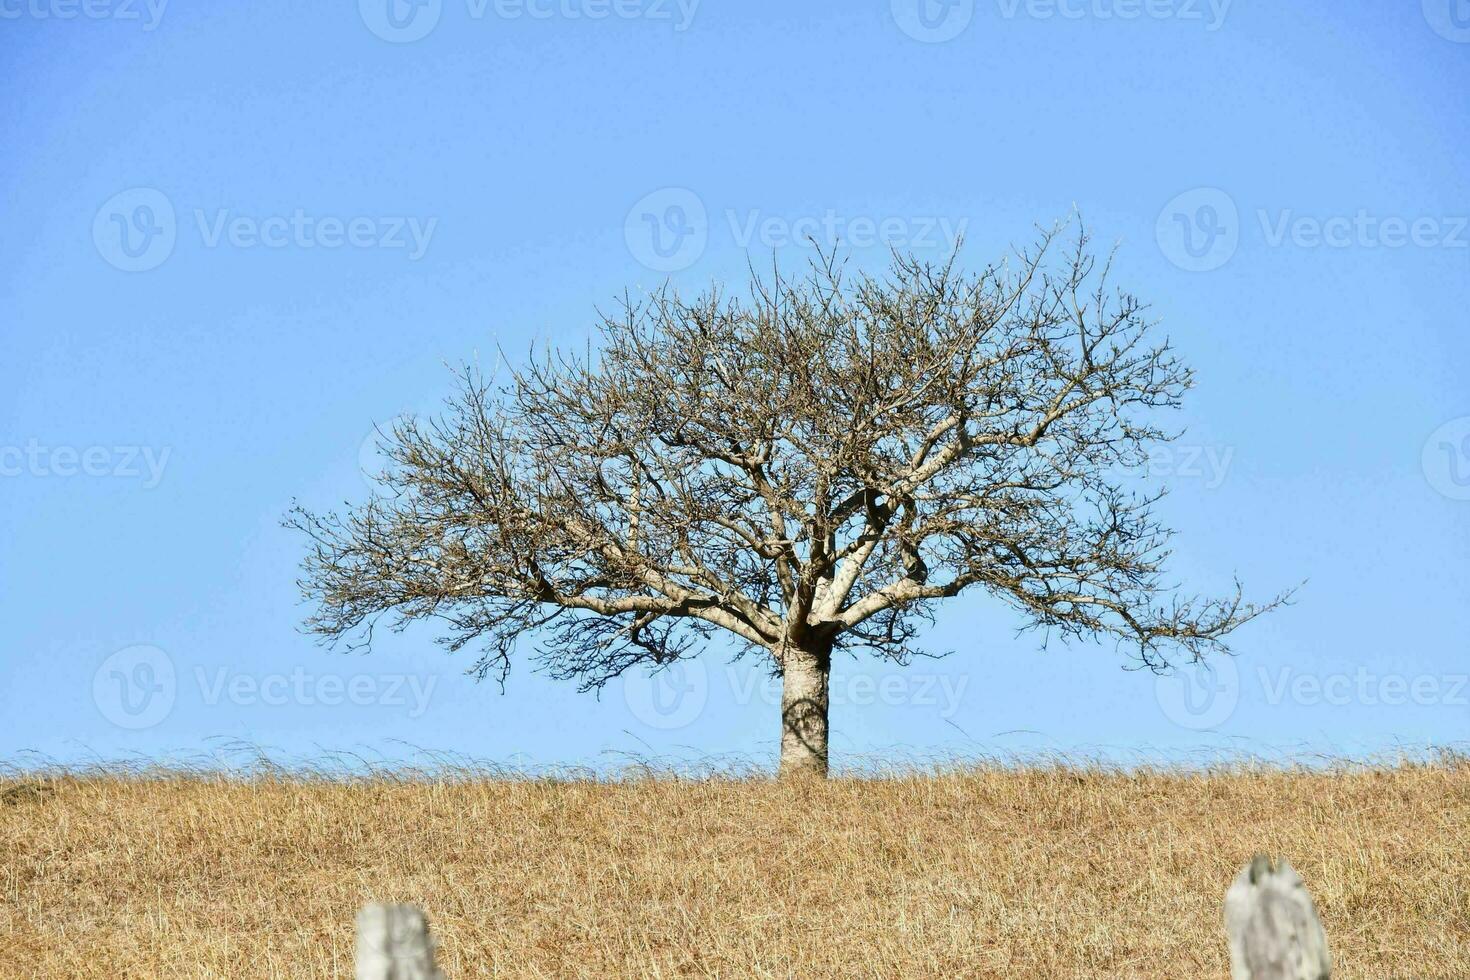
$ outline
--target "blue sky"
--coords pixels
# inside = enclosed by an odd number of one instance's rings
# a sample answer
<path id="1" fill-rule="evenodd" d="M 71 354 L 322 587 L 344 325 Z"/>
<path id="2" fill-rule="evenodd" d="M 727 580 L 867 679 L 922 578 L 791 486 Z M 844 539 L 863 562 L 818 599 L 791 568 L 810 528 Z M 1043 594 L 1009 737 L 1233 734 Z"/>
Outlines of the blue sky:
<path id="1" fill-rule="evenodd" d="M 415 629 L 360 657 L 326 651 L 304 634 L 294 580 L 302 543 L 278 525 L 294 498 L 317 508 L 366 495 L 373 423 L 432 408 L 450 391 L 453 364 L 522 354 L 534 340 L 583 344 L 598 306 L 669 279 L 687 289 L 744 278 L 747 263 L 805 262 L 809 235 L 876 269 L 888 244 L 938 256 L 962 232 L 964 261 L 979 266 L 1078 208 L 1102 246 L 1118 243 L 1117 280 L 1148 300 L 1199 382 L 1179 420 L 1188 432 L 1143 475 L 1173 488 L 1162 513 L 1179 532 L 1173 569 L 1190 589 L 1221 591 L 1236 573 L 1261 597 L 1306 579 L 1297 604 L 1239 632 L 1236 660 L 1162 679 L 1131 671 L 1109 646 L 1040 647 L 1001 606 L 978 595 L 953 601 L 928 640 L 953 656 L 901 670 L 859 661 L 838 666 L 833 754 L 1062 751 L 1128 758 L 1195 758 L 1220 751 L 1355 755 L 1460 743 L 1470 737 L 1470 343 L 1470 197 L 1467 178 L 1470 5 L 1461 0 L 1269 3 L 1253 0 L 880 0 L 806 5 L 710 0 L 370 0 L 349 4 L 0 0 L 0 182 L 6 223 L 0 250 L 0 760 L 195 756 L 249 743 L 295 759 L 341 750 L 404 759 L 417 747 L 534 764 L 617 761 L 620 753 L 773 756 L 777 710 L 761 675 L 712 651 L 676 676 L 611 685 L 599 699 L 518 668 L 503 697 Z"/>

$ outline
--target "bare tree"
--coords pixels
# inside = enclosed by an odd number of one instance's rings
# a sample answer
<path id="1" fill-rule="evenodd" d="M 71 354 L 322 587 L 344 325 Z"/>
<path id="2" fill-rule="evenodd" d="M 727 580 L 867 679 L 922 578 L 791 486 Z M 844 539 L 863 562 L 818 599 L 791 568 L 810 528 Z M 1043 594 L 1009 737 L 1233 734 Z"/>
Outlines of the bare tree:
<path id="1" fill-rule="evenodd" d="M 978 588 L 1015 607 L 1021 626 L 1068 638 L 1113 638 L 1152 668 L 1166 665 L 1170 649 L 1198 659 L 1238 626 L 1273 605 L 1226 599 L 1181 598 L 1161 580 L 1170 532 L 1151 513 L 1159 494 L 1129 492 L 1119 475 L 1172 435 L 1146 419 L 1150 410 L 1176 407 L 1192 380 L 1165 342 L 1152 342 L 1144 307 L 1133 296 L 1112 290 L 1083 233 L 1059 257 L 1054 231 L 1009 261 L 975 274 L 899 256 L 883 278 L 849 274 L 825 256 L 799 279 L 757 278 L 743 300 L 716 289 L 690 302 L 667 288 L 601 319 L 601 343 L 578 355 L 546 350 L 497 388 L 470 368 L 442 417 L 401 422 L 385 435 L 382 491 L 343 514 L 293 511 L 287 522 L 310 536 L 301 588 L 316 607 L 308 628 L 334 640 L 370 643 L 372 625 L 385 614 L 395 629 L 425 617 L 444 620 L 448 648 L 481 645 L 477 673 L 505 676 L 516 639 L 531 633 L 545 669 L 594 690 L 636 664 L 657 667 L 696 653 L 720 630 L 782 678 L 780 774 L 825 774 L 828 762 L 828 687 L 834 655 L 865 650 L 901 663 L 920 653 L 913 641 L 938 601 Z"/>

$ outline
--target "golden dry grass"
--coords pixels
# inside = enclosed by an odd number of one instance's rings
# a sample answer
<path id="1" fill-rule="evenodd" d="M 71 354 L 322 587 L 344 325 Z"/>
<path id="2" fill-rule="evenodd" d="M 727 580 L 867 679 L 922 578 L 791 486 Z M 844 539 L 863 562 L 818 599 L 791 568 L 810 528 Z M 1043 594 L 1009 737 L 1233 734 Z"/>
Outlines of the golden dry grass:
<path id="1" fill-rule="evenodd" d="M 795 786 L 756 780 L 577 782 L 490 780 L 332 782 L 277 779 L 63 777 L 0 780 L 0 975 L 7 977 L 341 977 L 351 975 L 353 914 L 367 900 L 413 901 L 428 911 L 448 977 L 1224 977 L 1228 972 L 1220 913 L 1224 888 L 1256 848 L 1290 856 L 1316 897 L 1342 978 L 1470 977 L 1470 765 L 1451 763 L 1339 772 L 1128 773 L 1066 768 L 1006 769 Z"/>

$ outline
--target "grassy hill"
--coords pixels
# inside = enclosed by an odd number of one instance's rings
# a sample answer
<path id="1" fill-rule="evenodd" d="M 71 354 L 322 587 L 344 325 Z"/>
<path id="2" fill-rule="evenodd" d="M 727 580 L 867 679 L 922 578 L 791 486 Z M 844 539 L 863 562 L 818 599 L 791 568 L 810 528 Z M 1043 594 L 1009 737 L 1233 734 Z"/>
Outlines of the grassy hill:
<path id="1" fill-rule="evenodd" d="M 0 977 L 342 977 L 351 975 L 354 914 L 367 900 L 408 900 L 427 909 L 449 980 L 470 977 L 1225 977 L 1228 970 L 1220 910 L 1225 887 L 1256 849 L 1288 856 L 1313 890 L 1341 977 L 1465 977 L 1470 969 L 1470 763 L 1445 763 L 1323 771 L 1124 772 L 1085 767 L 989 768 L 898 778 L 787 785 L 753 779 L 586 781 L 373 778 L 349 782 L 282 778 L 244 780 L 186 776 L 54 775 L 0 780 Z"/>

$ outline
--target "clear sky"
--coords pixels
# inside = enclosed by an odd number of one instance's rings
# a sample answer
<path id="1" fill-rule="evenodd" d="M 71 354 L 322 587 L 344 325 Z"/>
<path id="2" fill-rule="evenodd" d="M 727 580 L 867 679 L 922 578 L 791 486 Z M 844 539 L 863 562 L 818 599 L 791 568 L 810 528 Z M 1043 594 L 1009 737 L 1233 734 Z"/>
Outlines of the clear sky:
<path id="1" fill-rule="evenodd" d="M 676 676 L 611 685 L 599 699 L 518 668 L 503 696 L 417 630 L 386 638 L 370 656 L 334 654 L 304 635 L 294 579 L 303 544 L 278 524 L 293 498 L 315 508 L 364 497 L 373 423 L 432 408 L 450 391 L 453 364 L 522 354 L 534 339 L 584 344 L 597 307 L 670 278 L 686 289 L 743 278 L 748 264 L 805 262 L 808 235 L 875 269 L 889 244 L 937 256 L 962 231 L 964 261 L 980 266 L 1077 207 L 1103 247 L 1118 242 L 1117 280 L 1148 300 L 1199 382 L 1179 420 L 1187 435 L 1144 474 L 1173 488 L 1161 512 L 1178 531 L 1173 570 L 1191 590 L 1223 591 L 1236 573 L 1258 597 L 1306 580 L 1297 604 L 1239 632 L 1235 661 L 1162 679 L 1130 670 L 1111 646 L 1041 646 L 983 595 L 954 600 L 929 637 L 951 657 L 902 670 L 862 661 L 837 665 L 833 754 L 1057 751 L 1187 759 L 1221 751 L 1352 756 L 1470 739 L 1470 170 L 1470 7 L 1462 0 L 1215 0 L 855 0 L 813 4 L 712 0 L 364 0 L 359 4 L 0 0 L 0 194 L 0 624 L 0 760 L 194 756 L 250 744 L 297 759 L 340 750 L 404 759 L 417 747 L 534 764 L 616 761 L 617 753 L 774 756 L 777 710 L 762 676 L 712 650 Z"/>

